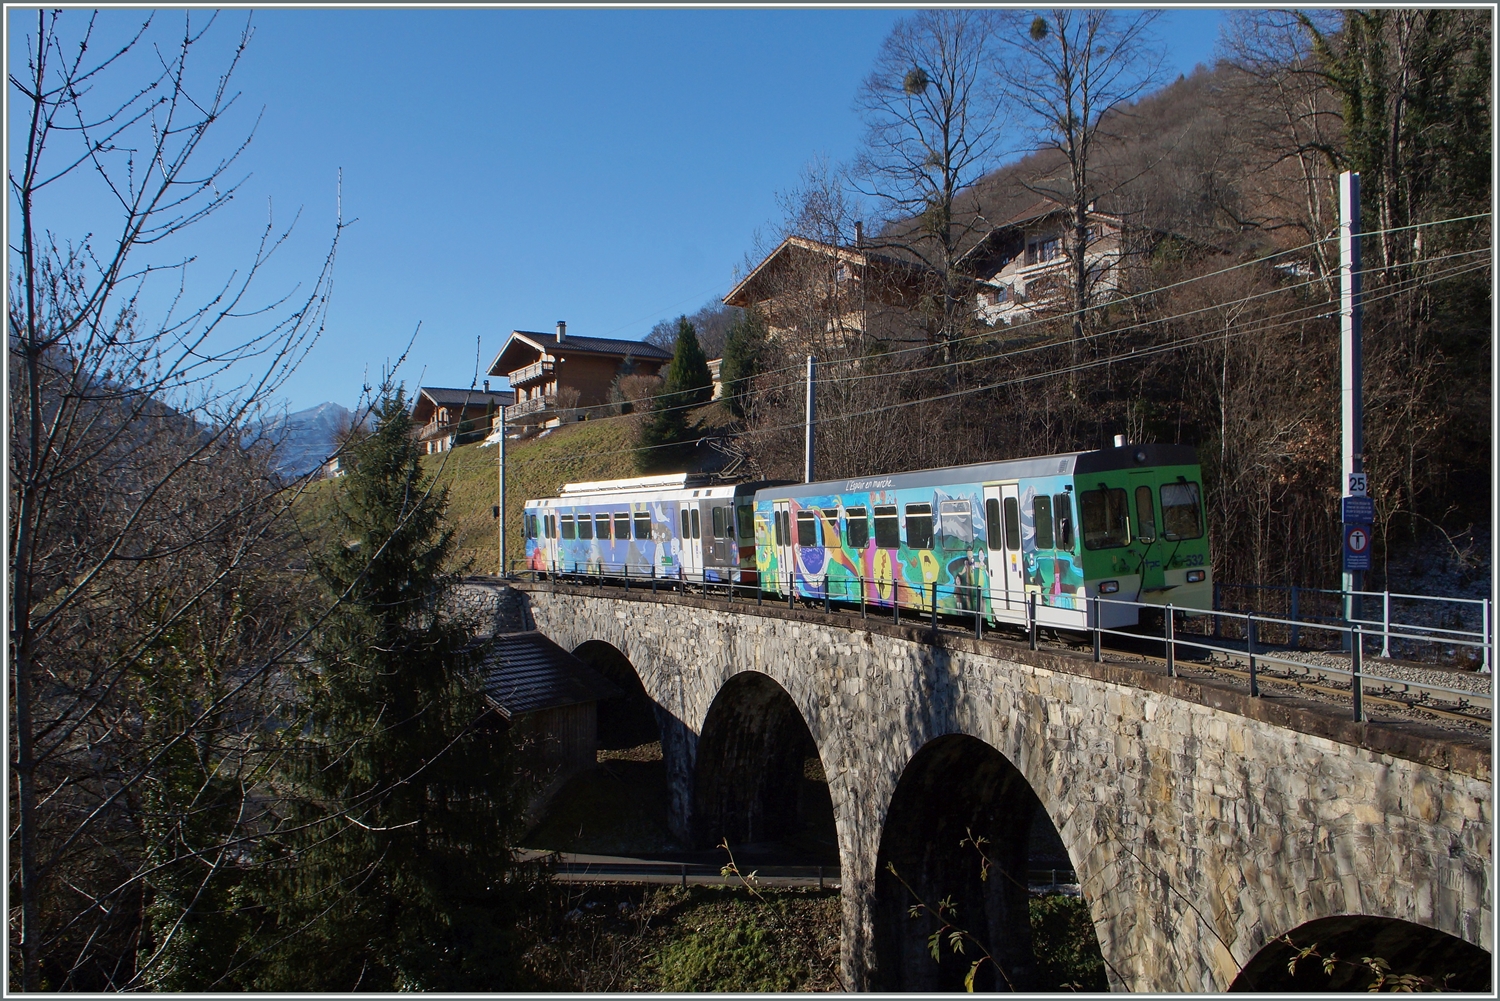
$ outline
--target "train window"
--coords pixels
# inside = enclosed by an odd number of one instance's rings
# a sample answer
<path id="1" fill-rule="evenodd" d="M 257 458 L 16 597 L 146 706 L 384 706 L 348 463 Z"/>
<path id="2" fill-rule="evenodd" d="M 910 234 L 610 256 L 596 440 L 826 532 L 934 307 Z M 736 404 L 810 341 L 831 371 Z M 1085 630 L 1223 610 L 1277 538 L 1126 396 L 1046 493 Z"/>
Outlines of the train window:
<path id="1" fill-rule="evenodd" d="M 777 547 L 781 547 L 785 545 L 785 535 L 782 522 L 782 512 L 776 509 L 773 513 L 773 520 L 774 542 Z"/>
<path id="2" fill-rule="evenodd" d="M 725 534 L 725 509 L 721 507 L 712 507 L 712 528 L 713 538 L 717 540 L 723 538 Z"/>
<path id="3" fill-rule="evenodd" d="M 571 540 L 575 538 L 575 532 L 574 519 L 572 515 L 563 515 L 561 518 L 561 538 L 565 540 Z"/>
<path id="4" fill-rule="evenodd" d="M 581 540 L 592 540 L 593 536 L 593 520 L 591 516 L 586 514 L 581 514 L 577 516 L 577 537 Z"/>
<path id="5" fill-rule="evenodd" d="M 1080 496 L 1084 543 L 1086 548 L 1093 550 L 1126 546 L 1130 540 L 1127 509 L 1126 491 L 1121 488 L 1101 488 L 1097 490 L 1082 492 Z"/>
<path id="6" fill-rule="evenodd" d="M 1003 533 L 1001 521 L 1000 502 L 995 498 L 987 498 L 986 503 L 986 516 L 988 543 L 990 548 L 999 550 Z"/>
<path id="7" fill-rule="evenodd" d="M 851 549 L 864 549 L 869 542 L 869 526 L 866 508 L 862 507 L 846 509 L 845 542 Z"/>
<path id="8" fill-rule="evenodd" d="M 611 529 L 611 517 L 609 513 L 595 514 L 596 530 L 596 537 L 602 540 L 608 540 L 612 538 Z"/>
<path id="9" fill-rule="evenodd" d="M 693 507 L 690 512 L 691 516 L 691 537 L 698 540 L 701 536 L 701 525 L 700 512 L 697 507 Z"/>
<path id="10" fill-rule="evenodd" d="M 614 538 L 621 541 L 629 540 L 631 535 L 630 516 L 628 512 L 617 512 L 614 516 Z"/>
<path id="11" fill-rule="evenodd" d="M 1154 541 L 1156 536 L 1156 522 L 1152 488 L 1147 485 L 1141 485 L 1135 489 L 1137 527 L 1139 539 L 1148 543 Z"/>
<path id="12" fill-rule="evenodd" d="M 874 511 L 874 529 L 877 549 L 898 549 L 900 544 L 899 522 L 897 508 L 892 506 L 875 506 Z"/>
<path id="13" fill-rule="evenodd" d="M 1056 549 L 1071 551 L 1074 545 L 1074 537 L 1071 496 L 1067 493 L 1059 493 L 1053 497 L 1053 514 L 1055 541 Z"/>
<path id="14" fill-rule="evenodd" d="M 688 509 L 685 507 L 680 510 L 680 521 L 681 529 L 680 538 L 685 539 L 690 538 L 690 521 Z"/>
<path id="15" fill-rule="evenodd" d="M 922 504 L 908 504 L 905 509 L 907 546 L 914 549 L 932 549 L 933 525 L 931 504 Z"/>
<path id="16" fill-rule="evenodd" d="M 649 512 L 636 512 L 633 519 L 634 523 L 634 538 L 639 541 L 645 541 L 651 539 L 651 521 Z"/>
<path id="17" fill-rule="evenodd" d="M 973 529 L 971 517 L 971 506 L 968 500 L 949 500 L 940 502 L 939 509 L 939 525 L 943 548 L 953 550 L 967 550 L 973 542 Z"/>
<path id="18" fill-rule="evenodd" d="M 1016 497 L 1005 497 L 1003 502 L 1006 548 L 1012 552 L 1019 552 L 1021 548 L 1021 539 L 1018 501 Z"/>
<path id="19" fill-rule="evenodd" d="M 1033 502 L 1033 518 L 1035 531 L 1036 549 L 1054 549 L 1054 537 L 1052 507 L 1051 498 L 1046 495 L 1036 495 Z"/>
<path id="20" fill-rule="evenodd" d="M 816 547 L 821 545 L 817 510 L 799 510 L 797 517 L 797 545 L 801 547 Z"/>
<path id="21" fill-rule="evenodd" d="M 746 502 L 737 507 L 738 527 L 738 535 L 741 540 L 747 542 L 753 540 L 755 534 L 754 527 L 754 504 Z"/>
<path id="22" fill-rule="evenodd" d="M 1198 483 L 1163 484 L 1160 489 L 1164 538 L 1173 541 L 1200 538 L 1203 534 Z"/>

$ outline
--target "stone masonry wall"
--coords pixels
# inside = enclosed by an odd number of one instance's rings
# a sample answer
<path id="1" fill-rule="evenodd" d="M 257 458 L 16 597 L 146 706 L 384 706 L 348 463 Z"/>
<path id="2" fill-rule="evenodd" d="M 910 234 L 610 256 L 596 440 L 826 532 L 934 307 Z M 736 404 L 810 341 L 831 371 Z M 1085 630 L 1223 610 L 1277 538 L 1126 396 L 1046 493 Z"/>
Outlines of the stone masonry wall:
<path id="1" fill-rule="evenodd" d="M 1061 835 L 1081 881 L 1115 990 L 1222 992 L 1262 946 L 1314 918 L 1347 913 L 1392 917 L 1427 925 L 1493 951 L 1491 781 L 1488 749 L 1320 719 L 1315 714 L 1066 654 L 1035 652 L 1005 640 L 977 641 L 884 624 L 855 629 L 815 613 L 666 596 L 572 593 L 534 584 L 525 588 L 536 627 L 569 650 L 591 639 L 611 643 L 634 664 L 663 721 L 674 828 L 688 830 L 695 743 L 715 694 L 738 671 L 762 671 L 786 689 L 803 713 L 829 779 L 843 873 L 843 962 L 845 982 L 859 990 L 872 982 L 874 870 L 886 811 L 905 765 L 926 742 L 944 734 L 965 733 L 994 746 L 1025 775 Z"/>

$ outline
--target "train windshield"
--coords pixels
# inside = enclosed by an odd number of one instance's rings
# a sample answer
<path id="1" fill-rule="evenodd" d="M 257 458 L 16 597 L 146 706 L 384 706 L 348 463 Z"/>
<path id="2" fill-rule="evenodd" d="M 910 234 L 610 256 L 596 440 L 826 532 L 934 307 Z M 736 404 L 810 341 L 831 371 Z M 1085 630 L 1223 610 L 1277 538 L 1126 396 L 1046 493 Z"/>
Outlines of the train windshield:
<path id="1" fill-rule="evenodd" d="M 1095 490 L 1082 492 L 1080 496 L 1084 542 L 1086 547 L 1092 550 L 1127 546 L 1130 541 L 1127 507 L 1126 491 L 1121 488 L 1102 488 Z"/>
<path id="2" fill-rule="evenodd" d="M 1163 537 L 1173 541 L 1200 538 L 1203 533 L 1198 487 L 1196 483 L 1162 484 L 1160 489 L 1163 529 Z"/>

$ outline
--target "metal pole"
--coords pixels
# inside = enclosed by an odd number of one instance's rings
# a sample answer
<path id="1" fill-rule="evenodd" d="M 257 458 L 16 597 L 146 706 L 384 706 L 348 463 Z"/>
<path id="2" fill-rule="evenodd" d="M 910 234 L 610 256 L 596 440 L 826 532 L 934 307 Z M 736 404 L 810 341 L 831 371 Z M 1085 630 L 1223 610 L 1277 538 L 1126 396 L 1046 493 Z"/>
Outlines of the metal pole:
<path id="1" fill-rule="evenodd" d="M 1481 669 L 1482 673 L 1491 673 L 1491 668 L 1491 601 L 1487 597 L 1482 604 L 1482 634 L 1483 645 L 1482 652 L 1483 660 Z"/>
<path id="2" fill-rule="evenodd" d="M 1362 637 L 1359 624 L 1355 624 L 1352 629 L 1351 654 L 1351 691 L 1353 702 L 1353 717 L 1356 722 L 1365 722 L 1362 699 Z"/>
<path id="3" fill-rule="evenodd" d="M 1389 659 L 1390 655 L 1390 593 L 1388 589 L 1383 592 L 1383 601 L 1382 640 L 1381 657 Z"/>
<path id="4" fill-rule="evenodd" d="M 1247 648 L 1249 660 L 1249 678 L 1250 696 L 1259 698 L 1260 692 L 1258 682 L 1257 662 L 1255 657 L 1256 635 L 1256 625 L 1252 613 L 1247 613 Z"/>
<path id="5" fill-rule="evenodd" d="M 497 444 L 498 508 L 498 546 L 500 571 L 503 579 L 506 575 L 505 555 L 506 551 L 506 517 L 505 474 L 506 453 L 505 438 L 505 408 L 503 403 L 498 406 L 496 420 L 499 431 Z"/>
<path id="6" fill-rule="evenodd" d="M 1030 592 L 1028 596 L 1028 603 L 1027 608 L 1029 649 L 1037 651 L 1038 645 L 1037 607 L 1037 592 Z"/>
<path id="7" fill-rule="evenodd" d="M 1290 637 L 1290 644 L 1293 649 L 1299 649 L 1300 633 L 1299 604 L 1299 590 L 1297 586 L 1291 586 L 1291 610 L 1290 617 L 1293 622 Z"/>
<path id="8" fill-rule="evenodd" d="M 1221 611 L 1221 586 L 1217 581 L 1213 583 L 1212 592 L 1212 606 L 1215 613 Z M 1215 639 L 1221 638 L 1221 618 L 1216 613 L 1213 617 L 1214 625 L 1213 635 Z"/>
<path id="9" fill-rule="evenodd" d="M 1362 349 L 1360 221 L 1360 178 L 1358 173 L 1344 171 L 1340 176 L 1340 221 L 1339 230 L 1340 264 L 1342 471 L 1340 496 L 1350 496 L 1353 474 L 1363 473 L 1362 408 Z M 1343 589 L 1346 593 L 1346 618 L 1352 620 L 1362 618 L 1361 600 L 1357 593 L 1362 589 L 1362 572 L 1346 570 L 1343 575 Z"/>
<path id="10" fill-rule="evenodd" d="M 978 587 L 973 587 L 975 607 L 974 611 L 975 623 L 975 640 L 982 640 L 983 632 L 982 601 L 980 597 Z"/>
<path id="11" fill-rule="evenodd" d="M 1094 661 L 1102 664 L 1102 636 L 1101 632 L 1102 624 L 1100 615 L 1101 609 L 1099 596 L 1095 595 L 1092 599 L 1094 608 L 1093 625 L 1093 647 Z"/>
<path id="12" fill-rule="evenodd" d="M 815 412 L 815 356 L 807 355 L 806 382 L 804 482 L 809 483 L 814 480 L 814 434 Z"/>
<path id="13" fill-rule="evenodd" d="M 866 591 L 862 576 L 858 577 L 860 596 L 860 614 L 862 619 L 867 618 Z"/>
<path id="14" fill-rule="evenodd" d="M 1165 609 L 1166 663 L 1167 677 L 1176 677 L 1175 664 L 1175 628 L 1173 606 L 1169 602 Z"/>
<path id="15" fill-rule="evenodd" d="M 938 597 L 937 590 L 938 586 L 935 580 L 931 586 L 931 632 L 935 635 L 937 631 L 938 623 Z"/>

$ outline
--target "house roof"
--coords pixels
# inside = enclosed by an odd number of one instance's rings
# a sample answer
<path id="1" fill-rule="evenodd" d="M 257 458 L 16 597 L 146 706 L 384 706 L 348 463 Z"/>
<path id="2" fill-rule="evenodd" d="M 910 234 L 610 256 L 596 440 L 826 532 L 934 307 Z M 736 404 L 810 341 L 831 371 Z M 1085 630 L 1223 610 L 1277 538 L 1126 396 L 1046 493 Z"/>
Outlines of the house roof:
<path id="1" fill-rule="evenodd" d="M 485 647 L 481 656 L 481 674 L 487 696 L 507 718 L 530 712 L 619 697 L 625 693 L 586 664 L 538 631 L 498 634 Z"/>
<path id="2" fill-rule="evenodd" d="M 561 357 L 576 354 L 622 357 L 628 356 L 640 359 L 666 361 L 672 357 L 671 352 L 645 341 L 632 341 L 567 334 L 564 340 L 559 343 L 553 333 L 513 330 L 489 366 L 488 375 L 504 376 L 530 362 L 531 355 L 543 353 Z"/>
<path id="3" fill-rule="evenodd" d="M 729 305 L 744 307 L 751 306 L 750 289 L 777 262 L 790 256 L 796 250 L 837 259 L 841 258 L 859 266 L 879 264 L 895 268 L 914 269 L 915 263 L 890 254 L 874 251 L 861 247 L 841 246 L 792 235 L 787 237 L 758 264 L 752 271 L 724 296 L 722 301 Z"/>
<path id="4" fill-rule="evenodd" d="M 477 389 L 461 389 L 438 387 L 421 387 L 413 403 L 412 417 L 419 423 L 426 423 L 438 407 L 467 407 L 507 406 L 515 403 L 515 394 L 511 391 L 488 391 Z"/>

